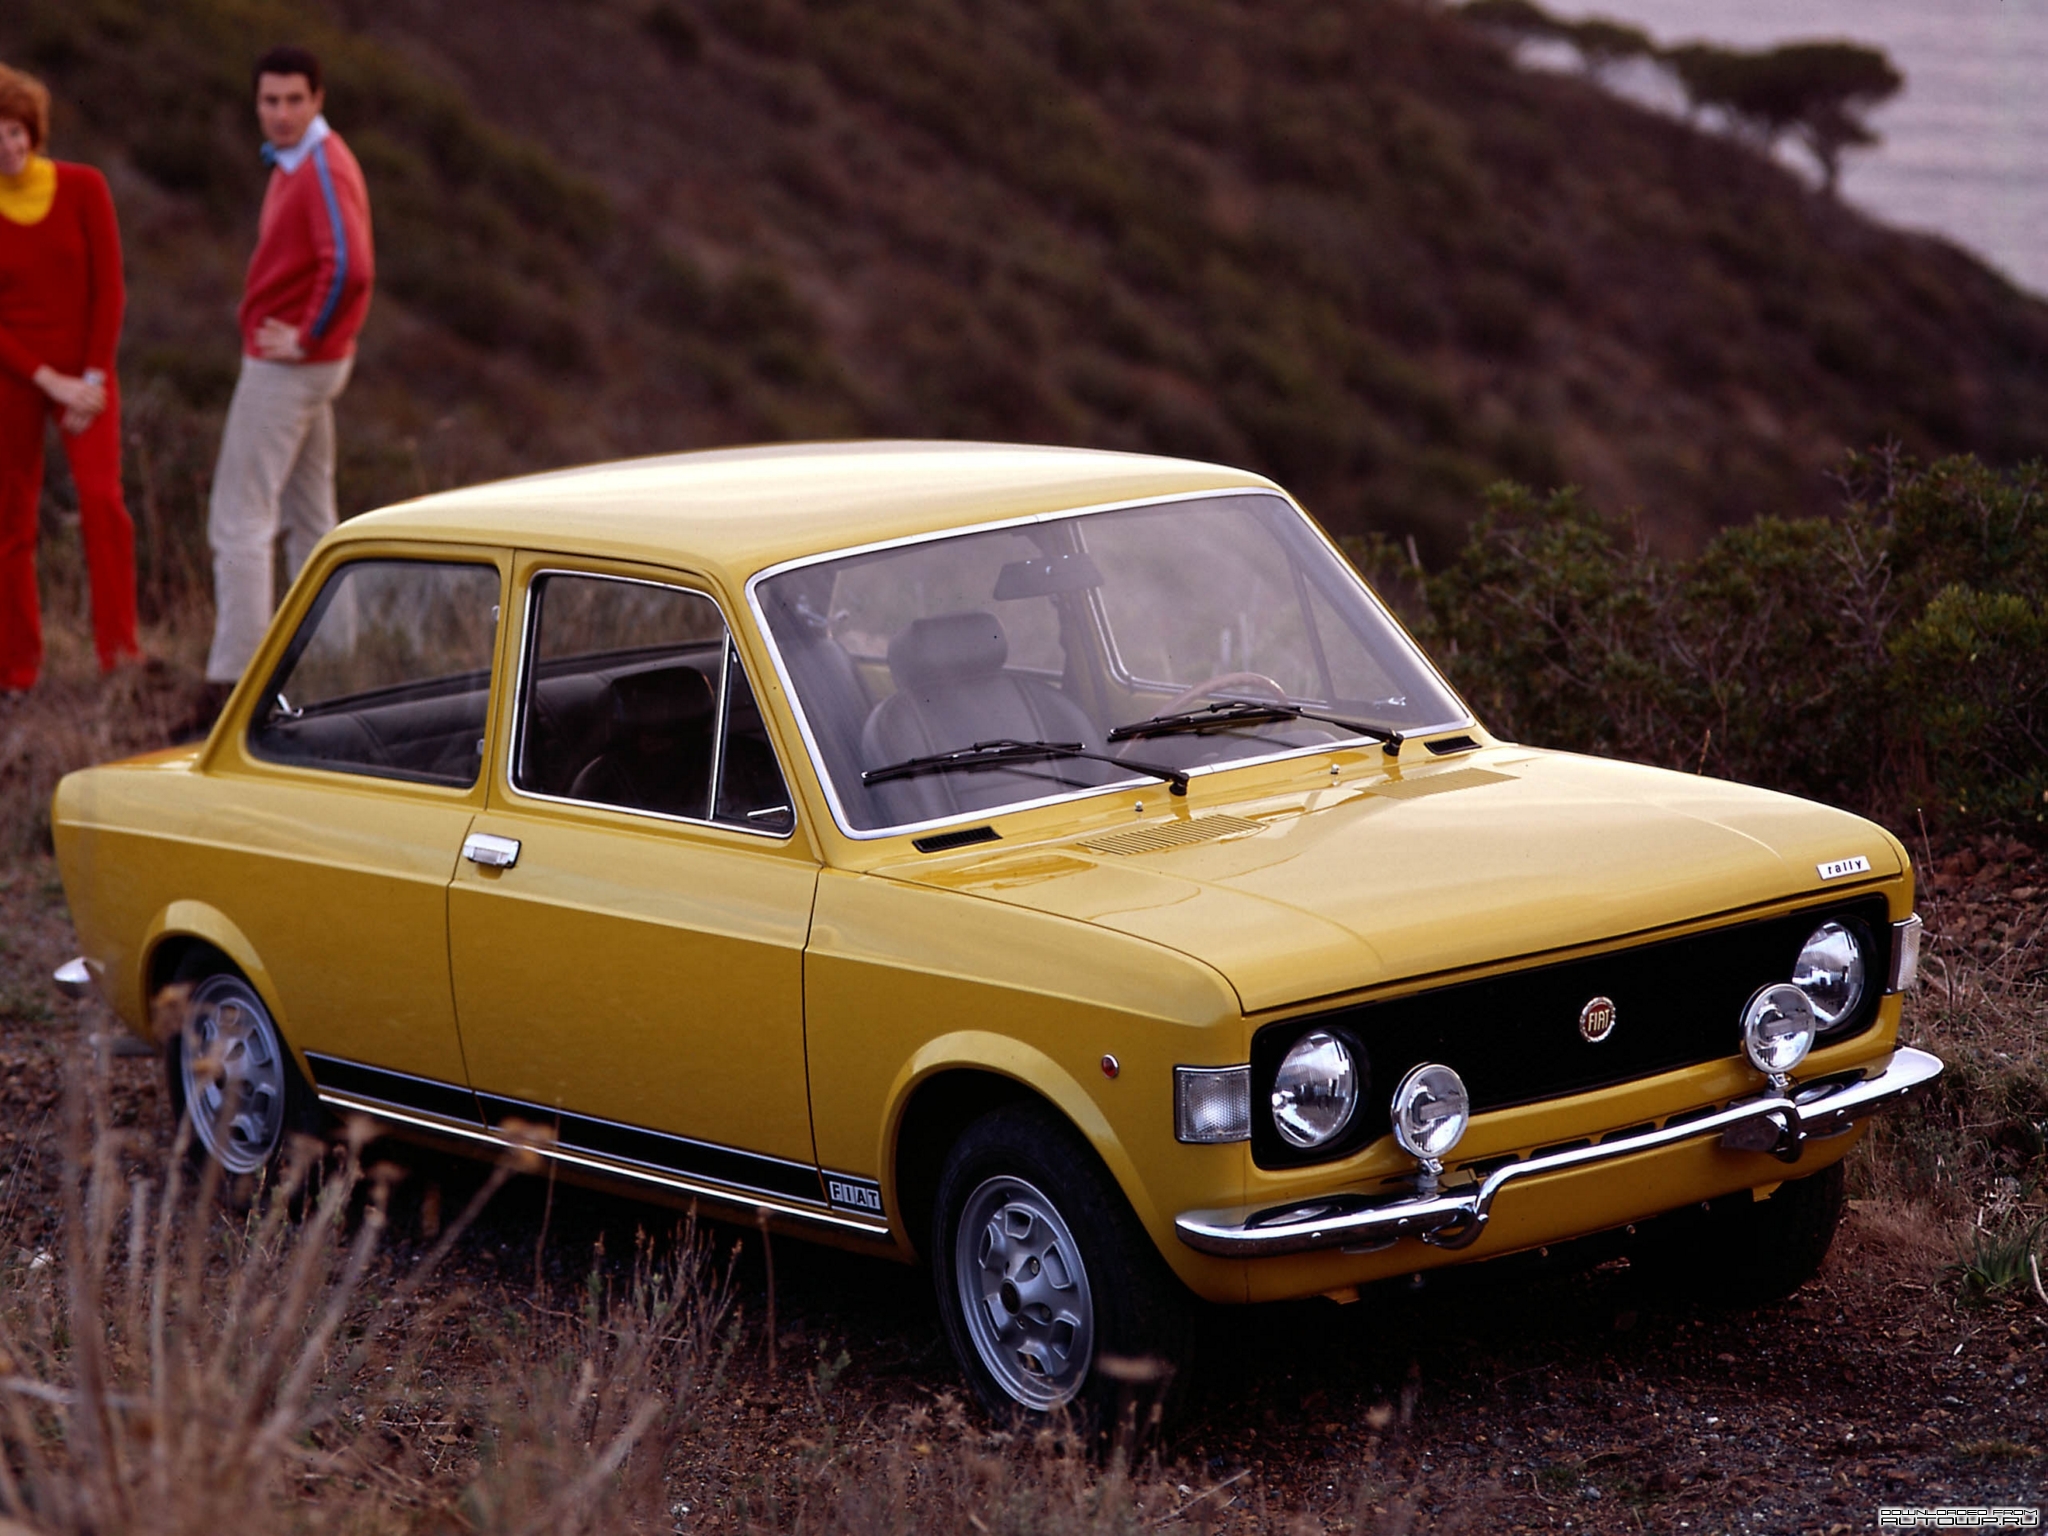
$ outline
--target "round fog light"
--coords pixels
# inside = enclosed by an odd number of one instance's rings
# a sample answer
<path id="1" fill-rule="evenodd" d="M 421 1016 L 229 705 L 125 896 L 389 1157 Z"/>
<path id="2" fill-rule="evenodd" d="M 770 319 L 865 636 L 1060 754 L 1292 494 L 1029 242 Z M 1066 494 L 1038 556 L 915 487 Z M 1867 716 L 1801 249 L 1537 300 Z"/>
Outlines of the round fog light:
<path id="1" fill-rule="evenodd" d="M 1470 1098 L 1460 1076 L 1448 1066 L 1423 1063 L 1408 1073 L 1394 1093 L 1391 1109 L 1393 1131 L 1398 1144 L 1411 1155 L 1428 1163 L 1442 1160 L 1461 1140 L 1470 1120 Z"/>
<path id="2" fill-rule="evenodd" d="M 1805 991 L 1791 983 L 1777 983 L 1756 991 L 1745 1008 L 1742 1021 L 1743 1046 L 1749 1059 L 1758 1070 L 1775 1079 L 1789 1073 L 1803 1061 L 1813 1045 L 1816 1031 L 1814 1008 Z"/>

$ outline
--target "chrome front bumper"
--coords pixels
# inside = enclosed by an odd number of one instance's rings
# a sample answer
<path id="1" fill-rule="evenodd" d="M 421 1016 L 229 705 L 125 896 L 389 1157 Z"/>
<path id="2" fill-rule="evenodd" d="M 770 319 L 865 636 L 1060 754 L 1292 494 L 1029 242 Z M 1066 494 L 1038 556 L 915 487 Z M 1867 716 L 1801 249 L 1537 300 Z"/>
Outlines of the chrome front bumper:
<path id="1" fill-rule="evenodd" d="M 1198 1251 L 1233 1258 L 1269 1257 L 1333 1248 L 1374 1251 L 1408 1235 L 1443 1248 L 1462 1248 L 1479 1239 L 1500 1190 L 1517 1181 L 1597 1165 L 1708 1138 L 1734 1150 L 1767 1152 L 1788 1163 L 1796 1162 L 1806 1141 L 1840 1134 L 1855 1123 L 1904 1099 L 1939 1076 L 1944 1064 L 1930 1053 L 1902 1046 L 1876 1076 L 1836 1075 L 1715 1111 L 1670 1121 L 1660 1128 L 1534 1155 L 1494 1169 L 1481 1181 L 1433 1194 L 1343 1192 L 1271 1205 L 1185 1212 L 1174 1223 L 1181 1240 Z"/>

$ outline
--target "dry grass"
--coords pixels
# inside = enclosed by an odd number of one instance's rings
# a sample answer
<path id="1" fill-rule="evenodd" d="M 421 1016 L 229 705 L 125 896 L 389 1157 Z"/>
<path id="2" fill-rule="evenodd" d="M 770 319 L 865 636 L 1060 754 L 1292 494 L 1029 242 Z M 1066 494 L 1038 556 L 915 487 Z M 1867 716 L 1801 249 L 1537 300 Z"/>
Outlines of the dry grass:
<path id="1" fill-rule="evenodd" d="M 1881 1119 L 1872 1130 L 1857 1166 L 1869 1206 L 1860 1225 L 1873 1245 L 1936 1254 L 1956 1268 L 1968 1295 L 2024 1290 L 2031 1281 L 2029 1257 L 2040 1264 L 2048 1225 L 2048 1003 L 2048 858 L 2016 839 L 1983 838 L 1944 853 L 1922 848 L 1919 905 L 1928 926 L 1919 991 L 1909 1012 L 1907 1036 L 1942 1057 L 1948 1069 L 1918 1114 Z"/>
<path id="2" fill-rule="evenodd" d="M 727 1304 L 702 1248 L 687 1235 L 664 1256 L 640 1253 L 622 1295 L 595 1294 L 587 1307 L 496 1337 L 507 1368 L 479 1388 L 450 1390 L 439 1372 L 449 1325 L 463 1320 L 469 1296 L 423 1288 L 512 1168 L 502 1167 L 419 1261 L 396 1269 L 381 1251 L 395 1167 L 361 1164 L 369 1128 L 355 1125 L 334 1151 L 303 1144 L 279 1185 L 241 1216 L 224 1203 L 210 1164 L 195 1177 L 186 1127 L 169 1147 L 108 1123 L 104 1059 L 81 1047 L 68 1071 L 61 1253 L 37 1253 L 0 1274 L 0 1509 L 36 1531 L 188 1533 L 413 1529 L 424 1515 L 509 1533 L 670 1529 L 662 1482 L 662 1452 L 720 1360 L 713 1339 Z M 466 1455 L 432 1465 L 409 1447 L 453 1425 L 477 1425 Z"/>
<path id="3" fill-rule="evenodd" d="M 239 1215 L 189 1155 L 189 1126 L 169 1144 L 108 1122 L 105 1058 L 81 1046 L 68 1068 L 61 1251 L 22 1255 L 0 1271 L 0 1510 L 30 1532 L 224 1536 L 246 1531 L 571 1533 L 694 1530 L 845 1532 L 1128 1532 L 1188 1503 L 1195 1490 L 1132 1480 L 1119 1457 L 1102 1463 L 1061 1435 L 1022 1441 L 972 1425 L 952 1398 L 910 1413 L 884 1449 L 837 1435 L 829 1402 L 844 1355 L 809 1375 L 815 1432 L 768 1451 L 748 1424 L 746 1391 L 727 1377 L 733 1352 L 759 1346 L 734 1317 L 726 1278 L 689 1225 L 664 1242 L 642 1239 L 629 1266 L 608 1265 L 600 1248 L 581 1293 L 565 1300 L 540 1293 L 513 1307 L 435 1277 L 513 1167 L 503 1164 L 422 1254 L 399 1258 L 384 1247 L 397 1167 L 362 1160 L 371 1132 L 356 1124 L 334 1149 L 304 1143 L 281 1182 Z"/>
<path id="4" fill-rule="evenodd" d="M 39 685 L 24 697 L 0 706 L 0 859 L 49 846 L 49 800 L 58 779 L 71 769 L 162 746 L 189 735 L 203 691 L 203 657 L 212 622 L 209 603 L 185 587 L 159 622 L 143 624 L 140 640 L 151 664 L 123 666 L 107 676 L 99 676 L 89 638 L 81 557 L 74 536 L 43 540 L 42 582 L 45 658 Z"/>

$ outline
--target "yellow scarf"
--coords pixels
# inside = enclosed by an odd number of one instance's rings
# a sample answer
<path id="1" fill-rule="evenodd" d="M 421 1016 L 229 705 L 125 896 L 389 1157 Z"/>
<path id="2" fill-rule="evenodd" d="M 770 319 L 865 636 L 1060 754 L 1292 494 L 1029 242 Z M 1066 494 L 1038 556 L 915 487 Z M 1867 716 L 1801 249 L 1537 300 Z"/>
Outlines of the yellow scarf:
<path id="1" fill-rule="evenodd" d="M 13 176 L 0 176 L 0 216 L 18 225 L 35 225 L 47 216 L 54 201 L 57 183 L 56 166 L 47 156 L 37 155 L 32 157 L 23 171 Z"/>

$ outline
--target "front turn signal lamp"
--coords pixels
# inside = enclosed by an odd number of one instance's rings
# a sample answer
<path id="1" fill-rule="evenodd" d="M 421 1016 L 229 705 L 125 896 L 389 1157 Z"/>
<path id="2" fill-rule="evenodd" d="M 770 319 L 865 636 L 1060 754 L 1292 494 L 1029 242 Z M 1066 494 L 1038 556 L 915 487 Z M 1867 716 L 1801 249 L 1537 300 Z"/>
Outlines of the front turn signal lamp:
<path id="1" fill-rule="evenodd" d="M 1903 921 L 1893 925 L 1893 942 L 1887 992 L 1898 993 L 1911 989 L 1916 982 L 1923 932 L 1922 921 L 1916 912 Z"/>
<path id="2" fill-rule="evenodd" d="M 1250 1069 L 1248 1064 L 1224 1068 L 1174 1067 L 1176 1139 L 1189 1144 L 1213 1144 L 1247 1141 L 1251 1133 Z"/>

